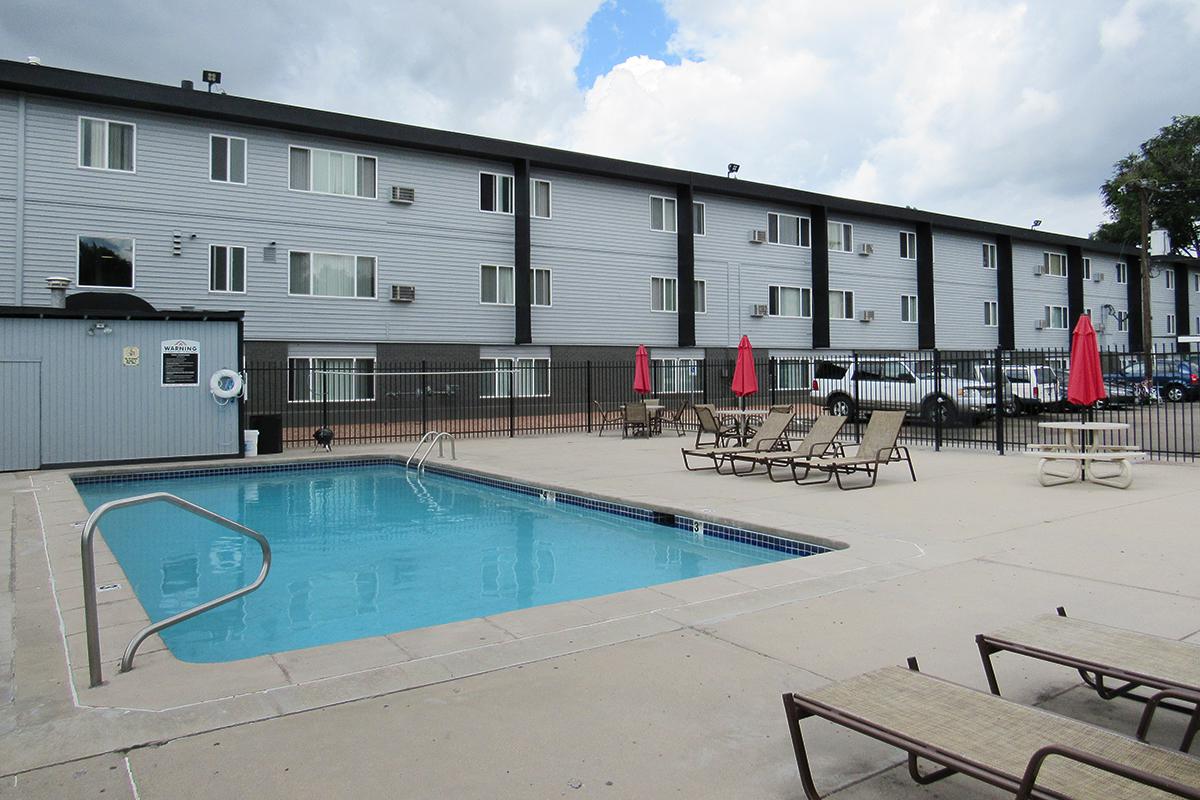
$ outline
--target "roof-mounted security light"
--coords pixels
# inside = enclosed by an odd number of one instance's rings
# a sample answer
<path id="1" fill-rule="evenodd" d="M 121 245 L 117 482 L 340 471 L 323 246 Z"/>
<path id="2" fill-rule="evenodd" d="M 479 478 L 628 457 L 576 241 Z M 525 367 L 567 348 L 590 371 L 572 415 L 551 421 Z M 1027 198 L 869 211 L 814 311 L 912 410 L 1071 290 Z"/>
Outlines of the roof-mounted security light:
<path id="1" fill-rule="evenodd" d="M 1040 219 L 1034 219 L 1030 227 L 1031 230 L 1035 229 L 1041 226 L 1044 222 Z"/>
<path id="2" fill-rule="evenodd" d="M 728 169 L 727 178 L 733 178 L 740 169 L 740 165 L 735 163 L 729 163 L 727 169 Z"/>
<path id="3" fill-rule="evenodd" d="M 202 80 L 208 84 L 208 92 L 211 93 L 213 88 L 213 84 L 221 84 L 221 72 L 214 70 L 206 70 L 208 69 L 202 71 Z"/>

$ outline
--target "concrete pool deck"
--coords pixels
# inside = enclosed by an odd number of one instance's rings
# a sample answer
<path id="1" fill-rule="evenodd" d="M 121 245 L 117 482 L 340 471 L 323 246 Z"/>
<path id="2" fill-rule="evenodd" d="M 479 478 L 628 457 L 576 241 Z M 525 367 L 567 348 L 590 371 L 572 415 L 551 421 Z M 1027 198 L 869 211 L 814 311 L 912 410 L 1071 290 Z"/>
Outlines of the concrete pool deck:
<path id="1" fill-rule="evenodd" d="M 856 493 L 683 471 L 675 436 L 638 441 L 574 434 L 539 438 L 462 440 L 455 465 L 522 481 L 788 532 L 797 538 L 845 543 L 844 550 L 597 598 L 530 609 L 478 620 L 219 665 L 184 664 L 148 639 L 129 674 L 117 674 L 112 660 L 145 616 L 125 587 L 100 596 L 106 685 L 89 690 L 83 652 L 78 540 L 84 507 L 65 470 L 0 475 L 0 578 L 0 798 L 96 796 L 150 798 L 256 796 L 642 797 L 675 794 L 708 797 L 802 797 L 778 695 L 918 656 L 925 671 L 985 688 L 972 635 L 1065 605 L 1074 616 L 1200 642 L 1200 538 L 1194 534 L 1200 471 L 1193 465 L 1139 464 L 1129 491 L 1081 484 L 1042 489 L 1033 459 L 958 451 L 914 451 L 918 483 L 900 465 L 887 468 L 873 490 Z M 956 777 L 927 788 L 909 785 L 897 751 L 812 720 L 813 763 L 819 786 L 841 798 L 994 796 L 977 784 Z M 1140 706 L 1099 701 L 1066 669 L 1001 655 L 996 667 L 1006 696 L 1132 732 Z M 335 449 L 332 459 L 371 454 L 407 455 L 412 443 Z M 110 554 L 98 547 L 99 580 L 125 583 Z M 1155 740 L 1168 742 L 1182 734 L 1182 721 L 1169 714 L 1155 730 Z"/>

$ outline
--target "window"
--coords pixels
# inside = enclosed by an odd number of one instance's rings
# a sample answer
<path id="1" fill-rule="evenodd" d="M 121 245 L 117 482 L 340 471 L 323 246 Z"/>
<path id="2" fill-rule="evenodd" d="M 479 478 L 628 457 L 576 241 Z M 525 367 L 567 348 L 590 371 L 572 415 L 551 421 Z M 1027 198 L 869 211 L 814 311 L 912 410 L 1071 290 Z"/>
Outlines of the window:
<path id="1" fill-rule="evenodd" d="M 1164 273 L 1165 279 L 1166 289 L 1171 290 L 1175 289 L 1175 284 L 1174 279 L 1175 277 L 1173 269 L 1167 268 Z"/>
<path id="2" fill-rule="evenodd" d="M 693 358 L 653 358 L 650 363 L 653 377 L 652 384 L 660 394 L 697 393 L 701 391 L 698 365 L 699 361 Z"/>
<path id="3" fill-rule="evenodd" d="M 852 291 L 832 290 L 829 293 L 829 309 L 830 319 L 835 320 L 850 320 L 854 318 L 854 294 Z"/>
<path id="4" fill-rule="evenodd" d="M 694 313 L 698 314 L 702 314 L 706 313 L 706 282 L 703 280 L 694 280 Z"/>
<path id="5" fill-rule="evenodd" d="M 1176 327 L 1176 316 L 1173 314 L 1166 314 L 1166 325 L 1168 334 L 1174 334 Z"/>
<path id="6" fill-rule="evenodd" d="M 243 138 L 215 135 L 210 135 L 210 181 L 242 184 L 246 184 L 246 153 L 247 141 Z"/>
<path id="7" fill-rule="evenodd" d="M 210 245 L 210 292 L 220 292 L 245 293 L 245 248 L 240 246 Z"/>
<path id="8" fill-rule="evenodd" d="M 1093 315 L 1092 308 L 1086 306 L 1083 313 L 1091 320 L 1093 319 Z"/>
<path id="9" fill-rule="evenodd" d="M 1194 273 L 1193 276 L 1193 290 L 1200 293 L 1200 273 Z"/>
<path id="10" fill-rule="evenodd" d="M 538 179 L 532 179 L 530 183 L 530 197 L 531 215 L 535 218 L 548 219 L 552 218 L 551 201 L 551 185 L 550 181 Z M 483 196 L 482 185 L 481 181 L 481 204 Z"/>
<path id="11" fill-rule="evenodd" d="M 1053 276 L 1060 277 L 1065 277 L 1067 274 L 1067 258 L 1065 254 L 1057 253 L 1043 252 L 1043 273 Z"/>
<path id="12" fill-rule="evenodd" d="M 1118 332 L 1127 332 L 1129 329 L 1129 322 L 1128 313 L 1124 311 L 1117 311 L 1117 328 Z"/>
<path id="13" fill-rule="evenodd" d="M 705 203 L 693 202 L 693 234 L 699 236 L 706 236 L 705 221 Z"/>
<path id="14" fill-rule="evenodd" d="M 1086 281 L 1092 279 L 1092 263 L 1091 258 L 1085 256 L 1082 260 L 1083 272 L 1082 279 Z"/>
<path id="15" fill-rule="evenodd" d="M 290 251 L 289 256 L 289 294 L 328 297 L 357 298 L 375 298 L 375 285 L 376 261 L 375 257 L 296 251 Z"/>
<path id="16" fill-rule="evenodd" d="M 809 388 L 811 361 L 797 358 L 782 358 L 775 361 L 775 389 L 780 390 L 804 390 Z"/>
<path id="17" fill-rule="evenodd" d="M 997 269 L 997 250 L 996 245 L 984 243 L 982 246 L 982 265 L 984 269 L 994 270 Z"/>
<path id="18" fill-rule="evenodd" d="M 515 397 L 550 397 L 550 360 L 546 358 L 485 358 L 480 361 L 483 372 L 482 377 L 481 398 L 506 398 L 514 395 L 512 388 L 515 382 L 516 390 Z"/>
<path id="19" fill-rule="evenodd" d="M 78 236 L 77 287 L 99 287 L 134 288 L 134 261 L 135 243 L 133 239 L 99 236 Z"/>
<path id="20" fill-rule="evenodd" d="M 984 325 L 987 327 L 998 327 L 998 301 L 985 301 L 983 305 L 984 307 Z"/>
<path id="21" fill-rule="evenodd" d="M 916 323 L 918 320 L 918 299 L 916 295 L 902 295 L 900 299 L 901 301 L 901 321 L 908 323 Z"/>
<path id="22" fill-rule="evenodd" d="M 290 188 L 298 191 L 370 198 L 376 198 L 376 158 L 315 148 L 290 147 Z"/>
<path id="23" fill-rule="evenodd" d="M 480 304 L 513 305 L 515 297 L 514 267 L 510 266 L 480 265 Z"/>
<path id="24" fill-rule="evenodd" d="M 807 217 L 771 212 L 768 215 L 768 241 L 773 244 L 806 247 L 810 247 L 810 221 Z"/>
<path id="25" fill-rule="evenodd" d="M 675 278 L 651 276 L 651 310 L 661 312 L 675 312 L 677 308 L 677 282 Z"/>
<path id="26" fill-rule="evenodd" d="M 509 214 L 513 213 L 513 180 L 511 176 L 485 172 L 480 172 L 479 210 L 483 212 Z"/>
<path id="27" fill-rule="evenodd" d="M 79 117 L 79 167 L 102 170 L 135 172 L 135 128 L 134 124 L 84 117 Z"/>
<path id="28" fill-rule="evenodd" d="M 1045 306 L 1044 309 L 1046 328 L 1057 330 L 1066 330 L 1068 327 L 1068 309 L 1064 306 Z"/>
<path id="29" fill-rule="evenodd" d="M 352 358 L 294 357 L 289 359 L 288 402 L 320 402 L 325 401 L 346 402 L 369 401 L 374 399 L 375 393 L 374 369 L 375 361 L 371 358 Z"/>
<path id="30" fill-rule="evenodd" d="M 1120 262 L 1115 263 L 1116 275 L 1116 284 L 1128 284 L 1128 268 L 1126 263 Z"/>
<path id="31" fill-rule="evenodd" d="M 546 268 L 534 268 L 530 270 L 531 284 L 531 306 L 551 307 L 552 303 L 551 276 L 551 270 Z"/>
<path id="32" fill-rule="evenodd" d="M 656 196 L 651 196 L 649 200 L 650 206 L 650 229 L 656 231 L 673 232 L 677 231 L 676 206 L 676 201 L 671 198 Z"/>
<path id="33" fill-rule="evenodd" d="M 900 258 L 908 260 L 916 260 L 917 240 L 915 232 L 900 231 L 899 235 L 900 247 Z"/>
<path id="34" fill-rule="evenodd" d="M 809 288 L 782 286 L 769 286 L 769 292 L 768 315 L 776 317 L 788 317 L 811 318 L 811 292 Z"/>
<path id="35" fill-rule="evenodd" d="M 853 248 L 853 236 L 852 225 L 848 223 L 827 222 L 828 244 L 828 250 L 842 252 L 852 252 Z"/>

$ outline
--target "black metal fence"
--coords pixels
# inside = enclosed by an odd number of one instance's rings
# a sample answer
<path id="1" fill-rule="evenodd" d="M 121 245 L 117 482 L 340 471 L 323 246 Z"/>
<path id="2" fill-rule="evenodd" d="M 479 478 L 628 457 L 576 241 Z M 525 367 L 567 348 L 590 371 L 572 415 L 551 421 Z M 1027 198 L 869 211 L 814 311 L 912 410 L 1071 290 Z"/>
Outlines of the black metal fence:
<path id="1" fill-rule="evenodd" d="M 1093 409 L 1074 409 L 1066 402 L 1070 355 L 1067 350 L 971 351 L 813 352 L 786 358 L 760 359 L 755 363 L 760 392 L 745 399 L 750 409 L 790 403 L 796 409 L 796 432 L 803 432 L 819 414 L 831 410 L 851 417 L 843 435 L 856 442 L 872 409 L 902 409 L 910 413 L 903 437 L 910 444 L 1010 452 L 1035 442 L 1055 441 L 1061 433 L 1038 426 L 1046 421 L 1087 419 L 1125 423 L 1129 431 L 1108 436 L 1136 445 L 1158 460 L 1195 460 L 1200 454 L 1199 355 L 1159 348 L 1153 386 L 1143 385 L 1141 354 L 1108 349 L 1101 353 L 1108 399 Z M 361 359 L 292 360 L 288 365 L 251 365 L 247 367 L 246 427 L 262 429 L 264 450 L 274 438 L 284 447 L 312 447 L 315 429 L 330 427 L 337 443 L 375 443 L 418 439 L 428 430 L 444 430 L 459 438 L 598 431 L 603 413 L 637 398 L 632 389 L 634 368 L 632 356 L 627 362 L 554 362 L 541 359 L 493 360 L 465 363 L 424 362 L 387 364 Z M 738 402 L 731 390 L 734 360 L 670 360 L 652 362 L 653 395 L 671 412 L 684 404 L 706 403 L 733 408 Z M 683 423 L 692 428 L 696 421 L 690 410 L 684 412 Z"/>

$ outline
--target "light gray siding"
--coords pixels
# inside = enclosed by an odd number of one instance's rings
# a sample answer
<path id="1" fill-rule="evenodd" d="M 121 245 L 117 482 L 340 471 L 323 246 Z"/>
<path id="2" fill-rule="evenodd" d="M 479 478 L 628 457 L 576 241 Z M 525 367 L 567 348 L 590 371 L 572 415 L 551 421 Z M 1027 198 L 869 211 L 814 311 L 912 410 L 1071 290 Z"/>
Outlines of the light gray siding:
<path id="1" fill-rule="evenodd" d="M 830 320 L 830 345 L 834 348 L 881 348 L 912 349 L 918 346 L 917 322 L 904 322 L 901 318 L 901 295 L 917 295 L 917 261 L 900 258 L 899 232 L 902 227 L 894 223 L 830 214 L 830 223 L 850 223 L 853 227 L 853 248 L 851 252 L 830 251 L 829 256 L 829 287 L 831 291 L 844 290 L 854 291 L 854 320 Z M 868 256 L 859 255 L 860 244 L 872 244 L 874 252 Z M 859 321 L 864 311 L 874 311 L 874 320 L 866 323 Z"/>
<path id="2" fill-rule="evenodd" d="M 993 349 L 999 343 L 999 326 L 985 326 L 984 303 L 998 301 L 997 280 L 998 270 L 984 268 L 983 244 L 995 245 L 995 239 L 944 230 L 935 230 L 934 266 L 937 345 L 946 349 Z"/>
<path id="3" fill-rule="evenodd" d="M 1013 270 L 1015 343 L 1018 348 L 1069 348 L 1071 330 L 1037 330 L 1035 323 L 1045 317 L 1044 306 L 1068 306 L 1068 278 L 1035 274 L 1043 262 L 1043 253 L 1047 251 L 1066 254 L 1066 247 L 1048 248 L 1036 244 L 1013 241 Z"/>
<path id="4" fill-rule="evenodd" d="M 1151 277 L 1152 335 L 1156 346 L 1174 345 L 1178 330 L 1178 320 L 1174 332 L 1168 332 L 1168 315 L 1175 315 L 1176 311 L 1175 300 L 1175 292 L 1184 290 L 1178 286 L 1169 290 L 1166 285 L 1168 271 L 1173 273 L 1173 267 L 1165 267 L 1160 270 L 1158 274 Z"/>
<path id="5" fill-rule="evenodd" d="M 1092 267 L 1092 280 L 1084 280 L 1084 306 L 1092 309 L 1092 320 L 1097 332 L 1097 339 L 1102 348 L 1127 349 L 1129 340 L 1128 332 L 1118 331 L 1119 325 L 1116 317 L 1105 310 L 1105 306 L 1112 306 L 1114 313 L 1125 314 L 1128 310 L 1127 285 L 1117 283 L 1116 265 L 1119 259 L 1110 255 L 1084 251 L 1084 256 L 1091 259 Z"/>
<path id="6" fill-rule="evenodd" d="M 17 142 L 18 126 L 17 95 L 9 92 L 0 92 L 0 303 L 13 304 L 17 303 L 15 278 L 16 262 L 16 249 Z"/>

